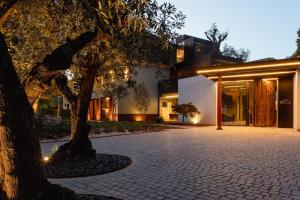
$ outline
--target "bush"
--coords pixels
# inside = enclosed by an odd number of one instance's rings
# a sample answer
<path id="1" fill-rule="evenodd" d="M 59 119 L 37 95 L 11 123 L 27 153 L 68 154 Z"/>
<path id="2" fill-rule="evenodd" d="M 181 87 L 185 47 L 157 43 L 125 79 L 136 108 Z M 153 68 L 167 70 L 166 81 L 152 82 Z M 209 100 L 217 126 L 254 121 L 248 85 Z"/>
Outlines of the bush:
<path id="1" fill-rule="evenodd" d="M 156 119 L 155 117 L 155 122 L 159 124 L 163 124 L 164 123 L 164 119 L 161 117 L 157 117 Z"/>
<path id="2" fill-rule="evenodd" d="M 68 110 L 62 109 L 60 112 L 60 114 L 63 120 L 70 120 L 70 116 L 71 116 L 69 108 Z"/>
<path id="3" fill-rule="evenodd" d="M 56 123 L 50 124 L 49 123 L 45 124 L 45 122 L 43 118 L 43 116 L 39 115 L 35 117 L 35 121 L 36 129 L 37 133 L 41 139 L 55 139 L 64 137 L 69 136 L 70 128 L 70 121 L 68 120 L 61 120 L 61 122 L 60 123 Z"/>

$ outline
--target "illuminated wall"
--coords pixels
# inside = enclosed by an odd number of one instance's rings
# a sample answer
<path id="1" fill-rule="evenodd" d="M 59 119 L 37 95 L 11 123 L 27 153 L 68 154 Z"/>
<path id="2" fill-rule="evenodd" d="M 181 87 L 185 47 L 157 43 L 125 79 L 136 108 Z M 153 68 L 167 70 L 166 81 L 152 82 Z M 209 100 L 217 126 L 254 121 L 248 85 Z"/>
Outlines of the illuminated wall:
<path id="1" fill-rule="evenodd" d="M 191 103 L 195 105 L 201 113 L 201 114 L 194 119 L 189 119 L 185 121 L 187 122 L 204 124 L 215 125 L 216 123 L 216 84 L 212 81 L 203 76 L 199 76 L 182 79 L 178 80 L 179 100 L 179 104 L 187 103 Z M 179 116 L 179 121 L 180 123 L 183 117 Z"/>
<path id="2" fill-rule="evenodd" d="M 299 103 L 300 97 L 300 68 L 298 68 L 296 73 L 294 77 L 294 119 L 293 117 L 294 121 L 293 123 L 294 129 L 300 130 L 300 101 Z"/>
<path id="3" fill-rule="evenodd" d="M 158 81 L 163 80 L 169 79 L 169 70 L 165 69 L 160 69 L 162 75 L 157 78 L 156 77 L 157 68 L 153 67 L 141 67 L 137 69 L 138 74 L 136 78 L 137 85 L 138 84 L 145 82 L 144 83 L 150 97 L 150 104 L 148 110 L 145 114 L 158 114 Z M 132 105 L 132 99 L 133 91 L 131 91 L 129 96 L 120 100 L 118 107 L 118 114 L 139 114 L 139 113 Z"/>

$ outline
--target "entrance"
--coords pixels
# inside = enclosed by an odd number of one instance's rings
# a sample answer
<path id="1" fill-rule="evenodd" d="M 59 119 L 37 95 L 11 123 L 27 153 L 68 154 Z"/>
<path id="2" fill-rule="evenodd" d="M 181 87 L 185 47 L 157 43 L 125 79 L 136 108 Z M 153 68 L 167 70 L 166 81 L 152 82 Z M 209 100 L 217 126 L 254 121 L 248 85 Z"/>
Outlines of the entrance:
<path id="1" fill-rule="evenodd" d="M 222 89 L 223 93 L 222 94 L 222 117 L 223 125 L 244 126 L 274 127 L 277 126 L 277 97 L 278 99 L 277 91 L 278 79 L 253 79 L 255 80 L 233 81 L 228 81 L 223 82 Z"/>
<path id="2" fill-rule="evenodd" d="M 164 121 L 169 122 L 178 122 L 178 114 L 174 112 L 172 107 L 178 104 L 178 94 L 176 93 L 174 94 L 166 94 L 161 97 L 160 96 L 159 114 L 161 118 L 163 118 Z"/>

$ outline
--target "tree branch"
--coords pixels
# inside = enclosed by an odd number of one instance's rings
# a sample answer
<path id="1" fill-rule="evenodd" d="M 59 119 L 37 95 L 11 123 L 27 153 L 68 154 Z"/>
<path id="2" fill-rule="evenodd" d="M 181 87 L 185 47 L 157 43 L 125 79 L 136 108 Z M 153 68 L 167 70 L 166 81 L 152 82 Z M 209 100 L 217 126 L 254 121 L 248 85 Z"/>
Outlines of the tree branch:
<path id="1" fill-rule="evenodd" d="M 65 70 L 69 68 L 72 63 L 73 56 L 80 50 L 84 47 L 89 43 L 93 41 L 98 34 L 98 30 L 97 29 L 93 31 L 89 31 L 84 33 L 77 38 L 73 40 L 71 40 L 67 39 L 67 42 L 56 49 L 50 54 L 45 57 L 42 63 L 48 70 Z"/>
<path id="2" fill-rule="evenodd" d="M 8 11 L 12 9 L 10 8 L 13 8 L 17 2 L 17 0 L 1 0 L 0 5 L 1 3 L 0 10 L 0 21 L 2 25 L 2 18 L 5 18 L 5 14 L 6 15 L 11 11 Z M 4 1 L 6 2 L 3 2 Z"/>
<path id="3" fill-rule="evenodd" d="M 103 39 L 104 36 L 99 34 L 97 29 L 93 31 L 89 31 L 84 33 L 75 39 L 73 40 L 67 40 L 67 42 L 63 44 L 56 49 L 50 54 L 45 57 L 42 63 L 36 64 L 31 70 L 22 84 L 24 87 L 29 99 L 30 104 L 33 105 L 43 92 L 50 86 L 52 81 L 56 78 L 60 79 L 62 75 L 62 70 L 65 70 L 71 67 L 72 61 L 74 55 L 89 43 L 93 41 Z M 68 86 L 62 86 L 60 82 L 58 85 L 62 90 L 66 92 L 67 97 L 69 97 L 67 90 L 64 88 Z"/>
<path id="4" fill-rule="evenodd" d="M 77 99 L 77 97 L 68 86 L 67 83 L 68 81 L 66 76 L 62 75 L 60 76 L 59 76 L 55 78 L 54 79 L 54 84 L 57 88 L 67 100 L 71 103 L 75 102 Z"/>

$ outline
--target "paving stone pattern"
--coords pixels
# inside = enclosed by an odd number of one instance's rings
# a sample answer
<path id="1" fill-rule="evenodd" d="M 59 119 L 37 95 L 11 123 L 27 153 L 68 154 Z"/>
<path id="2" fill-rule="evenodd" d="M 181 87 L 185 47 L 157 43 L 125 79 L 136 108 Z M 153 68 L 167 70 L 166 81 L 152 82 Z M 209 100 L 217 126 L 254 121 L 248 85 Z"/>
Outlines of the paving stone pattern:
<path id="1" fill-rule="evenodd" d="M 54 183 L 60 184 L 74 190 L 78 193 L 86 193 L 112 196 L 126 200 L 168 199 L 172 200 L 211 199 L 300 199 L 300 133 L 290 129 L 231 127 L 227 127 L 222 131 L 216 131 L 214 127 L 192 128 L 172 130 L 166 132 L 93 139 L 93 144 L 98 153 L 106 153 L 128 155 L 134 162 L 126 169 L 112 173 L 98 176 L 81 178 L 61 179 L 49 179 Z M 46 155 L 55 143 L 41 145 Z"/>

